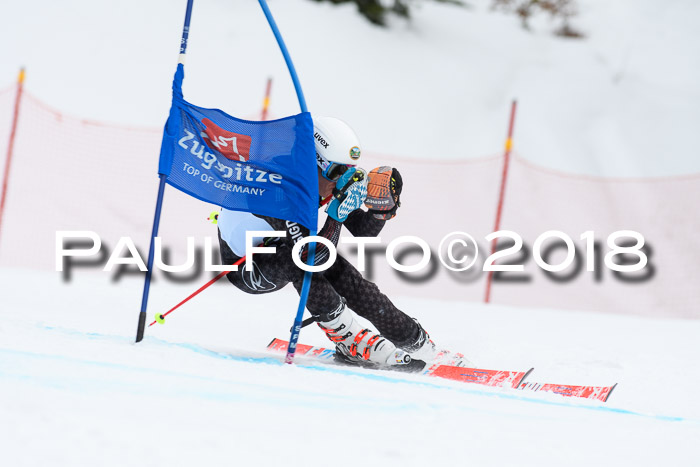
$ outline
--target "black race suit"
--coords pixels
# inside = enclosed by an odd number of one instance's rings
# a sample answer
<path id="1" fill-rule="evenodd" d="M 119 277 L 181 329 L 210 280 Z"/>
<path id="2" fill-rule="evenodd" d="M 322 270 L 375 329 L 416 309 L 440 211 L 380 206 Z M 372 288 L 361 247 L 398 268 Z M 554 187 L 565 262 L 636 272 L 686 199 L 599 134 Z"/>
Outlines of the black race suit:
<path id="1" fill-rule="evenodd" d="M 324 322 L 335 311 L 339 309 L 341 296 L 345 298 L 348 306 L 360 316 L 369 320 L 380 333 L 399 347 L 413 344 L 418 337 L 419 328 L 415 321 L 397 308 L 385 294 L 373 283 L 364 279 L 360 272 L 338 253 L 336 261 L 329 269 L 313 274 L 308 299 L 306 306 L 313 316 Z M 288 232 L 286 237 L 276 240 L 273 244 L 277 249 L 275 254 L 255 254 L 252 271 L 244 267 L 245 263 L 241 264 L 238 271 L 230 272 L 227 276 L 230 282 L 245 293 L 256 294 L 275 292 L 291 282 L 300 294 L 305 272 L 293 263 L 291 251 L 296 240 L 309 235 L 309 230 L 299 224 L 265 216 L 258 216 L 269 224 L 275 230 Z M 377 219 L 368 212 L 358 209 L 350 214 L 342 224 L 329 217 L 318 235 L 328 238 L 337 245 L 343 225 L 356 237 L 375 237 L 380 233 L 386 221 Z M 219 236 L 222 264 L 232 264 L 240 259 Z M 317 242 L 315 264 L 324 264 L 330 252 L 323 244 Z M 302 252 L 302 260 L 306 263 L 306 244 Z"/>

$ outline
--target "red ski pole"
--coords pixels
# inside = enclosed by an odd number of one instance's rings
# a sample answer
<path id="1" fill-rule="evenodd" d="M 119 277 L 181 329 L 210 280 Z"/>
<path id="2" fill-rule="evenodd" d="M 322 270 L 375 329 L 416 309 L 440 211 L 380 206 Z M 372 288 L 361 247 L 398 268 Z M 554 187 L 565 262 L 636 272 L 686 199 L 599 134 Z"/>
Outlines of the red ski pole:
<path id="1" fill-rule="evenodd" d="M 222 271 L 216 276 L 197 290 L 165 313 L 156 315 L 156 319 L 151 323 L 150 322 L 149 327 L 157 323 L 164 324 L 164 318 L 169 314 L 194 297 L 213 284 L 225 275 L 232 271 Z M 244 256 L 234 263 L 233 266 L 237 266 L 244 262 L 246 257 Z"/>
<path id="2" fill-rule="evenodd" d="M 161 314 L 156 314 L 156 320 L 150 323 L 149 327 L 157 323 L 164 324 L 164 318 L 169 314 L 194 297 L 210 286 L 231 271 L 222 271 L 212 279 L 165 313 Z M 323 206 L 330 202 L 333 196 L 329 196 L 321 201 L 320 206 Z M 232 266 L 237 266 L 241 264 L 246 260 L 246 255 L 235 262 Z"/>

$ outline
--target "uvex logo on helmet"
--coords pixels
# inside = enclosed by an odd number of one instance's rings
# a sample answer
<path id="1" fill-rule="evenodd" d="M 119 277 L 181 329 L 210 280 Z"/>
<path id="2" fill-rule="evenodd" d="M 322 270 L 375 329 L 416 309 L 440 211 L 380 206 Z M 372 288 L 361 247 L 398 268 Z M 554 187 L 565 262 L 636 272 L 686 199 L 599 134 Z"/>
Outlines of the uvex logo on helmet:
<path id="1" fill-rule="evenodd" d="M 329 143 L 326 140 L 319 132 L 315 132 L 314 137 L 324 148 L 328 148 L 329 147 Z"/>
<path id="2" fill-rule="evenodd" d="M 218 126 L 209 119 L 205 118 L 200 122 L 206 126 L 201 136 L 205 141 L 208 147 L 220 153 L 228 159 L 232 160 L 245 162 L 249 160 L 249 152 L 252 141 L 251 136 L 234 133 L 223 129 Z"/>

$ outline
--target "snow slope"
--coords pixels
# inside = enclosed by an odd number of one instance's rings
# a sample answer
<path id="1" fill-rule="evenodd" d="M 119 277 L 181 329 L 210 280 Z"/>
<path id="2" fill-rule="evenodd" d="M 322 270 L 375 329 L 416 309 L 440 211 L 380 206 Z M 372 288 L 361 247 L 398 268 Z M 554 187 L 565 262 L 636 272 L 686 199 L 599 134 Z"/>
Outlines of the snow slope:
<path id="1" fill-rule="evenodd" d="M 555 25 L 543 18 L 530 33 L 520 28 L 516 17 L 490 11 L 488 0 L 475 0 L 469 9 L 429 3 L 420 4 L 411 22 L 394 21 L 390 30 L 374 27 L 356 14 L 352 5 L 336 6 L 304 0 L 271 0 L 270 6 L 290 48 L 312 113 L 336 115 L 353 124 L 368 151 L 427 159 L 477 157 L 501 153 L 511 99 L 519 98 L 515 150 L 531 161 L 568 172 L 616 176 L 652 176 L 700 172 L 700 159 L 687 142 L 700 121 L 700 56 L 698 52 L 700 4 L 692 0 L 616 0 L 581 0 L 574 24 L 588 36 L 584 41 L 562 40 L 551 35 Z M 11 84 L 20 65 L 28 67 L 27 87 L 40 98 L 67 113 L 114 122 L 161 126 L 166 119 L 185 3 L 164 0 L 111 2 L 26 0 L 7 6 L 0 41 L 11 44 L 0 67 L 0 83 Z M 193 11 L 184 92 L 189 101 L 207 107 L 219 107 L 241 116 L 257 116 L 268 75 L 274 78 L 271 112 L 279 117 L 299 110 L 285 66 L 257 2 L 238 0 L 198 0 Z"/>
<path id="2" fill-rule="evenodd" d="M 512 369 L 536 368 L 531 380 L 576 384 L 619 384 L 607 403 L 571 400 L 552 394 L 530 394 L 390 373 L 371 373 L 342 368 L 315 369 L 284 365 L 261 352 L 273 336 L 287 337 L 296 299 L 291 289 L 267 296 L 247 297 L 228 284 L 214 287 L 169 316 L 165 325 L 148 329 L 148 337 L 137 346 L 132 343 L 136 322 L 135 293 L 139 280 L 115 286 L 96 276 L 76 277 L 70 285 L 60 283 L 54 275 L 39 275 L 35 272 L 0 270 L 3 298 L 0 316 L 0 441 L 6 465 L 274 465 L 357 465 L 358 458 L 371 465 L 695 465 L 699 456 L 700 412 L 696 397 L 700 323 L 652 320 L 582 313 L 498 307 L 398 298 L 396 304 L 421 320 L 438 342 L 463 351 L 479 366 Z M 151 310 L 165 310 L 181 299 L 186 290 L 159 282 L 152 291 Z M 325 344 L 325 337 L 313 326 L 302 331 L 302 342 Z M 208 348 L 254 358 L 257 362 L 217 355 Z"/>
<path id="3" fill-rule="evenodd" d="M 398 306 L 421 320 L 437 342 L 465 353 L 478 366 L 509 369 L 535 368 L 532 379 L 558 383 L 619 385 L 606 404 L 477 387 L 404 375 L 284 366 L 260 353 L 273 336 L 286 338 L 297 298 L 291 290 L 253 299 L 222 282 L 172 315 L 165 326 L 149 329 L 144 343 L 132 345 L 142 284 L 134 279 L 111 285 L 105 275 L 80 274 L 69 284 L 61 283 L 57 274 L 0 268 L 0 463 L 14 465 L 335 465 L 698 465 L 700 431 L 698 322 L 493 306 L 392 296 Z M 567 172 L 623 176 L 699 173 L 700 159 L 687 145 L 700 120 L 697 1 L 583 0 L 577 24 L 590 37 L 584 42 L 552 38 L 546 21 L 530 33 L 518 29 L 514 18 L 489 11 L 484 0 L 467 9 L 425 3 L 410 23 L 395 21 L 389 31 L 373 27 L 354 14 L 351 6 L 335 7 L 303 0 L 271 0 L 271 6 L 293 54 L 312 111 L 344 118 L 356 128 L 369 152 L 433 159 L 489 156 L 501 152 L 510 98 L 520 99 L 515 150 L 530 161 Z M 28 66 L 27 90 L 64 112 L 95 119 L 159 127 L 166 117 L 185 1 L 109 2 L 26 0 L 5 7 L 0 41 L 7 46 L 0 69 L 0 83 L 11 84 L 20 65 Z M 257 115 L 267 75 L 275 77 L 271 111 L 277 116 L 298 111 L 284 64 L 255 1 L 196 0 L 184 90 L 188 99 L 202 106 L 217 106 L 241 116 Z M 152 288 L 148 315 L 170 308 L 194 287 L 157 282 Z M 303 342 L 325 344 L 324 337 L 313 327 L 301 333 Z M 247 358 L 226 358 L 207 349 L 221 350 Z"/>

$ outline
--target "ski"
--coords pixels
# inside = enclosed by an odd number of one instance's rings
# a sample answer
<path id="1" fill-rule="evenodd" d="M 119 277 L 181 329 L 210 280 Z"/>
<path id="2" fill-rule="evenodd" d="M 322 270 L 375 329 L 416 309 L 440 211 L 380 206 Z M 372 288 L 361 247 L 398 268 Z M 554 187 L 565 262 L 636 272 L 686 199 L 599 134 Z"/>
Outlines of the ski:
<path id="1" fill-rule="evenodd" d="M 509 371 L 473 368 L 462 366 L 464 355 L 457 353 L 441 352 L 441 357 L 447 356 L 449 362 L 455 364 L 445 364 L 445 361 L 432 364 L 419 372 L 428 376 L 457 381 L 482 385 L 491 387 L 508 388 L 532 392 L 546 392 L 568 397 L 573 397 L 606 402 L 617 385 L 607 386 L 591 386 L 569 385 L 524 381 L 534 369 L 524 371 Z M 335 350 L 331 349 L 303 344 L 297 344 L 296 354 L 302 356 L 320 360 L 329 363 L 335 363 Z M 269 351 L 286 352 L 288 343 L 284 340 L 274 338 L 267 347 Z M 397 369 L 386 368 L 390 371 L 401 371 Z"/>
<path id="2" fill-rule="evenodd" d="M 506 371 L 471 368 L 440 364 L 434 364 L 420 372 L 425 375 L 456 381 L 478 384 L 493 387 L 518 388 L 520 384 L 532 370 L 524 371 Z M 310 357 L 329 362 L 334 362 L 335 350 L 321 347 L 317 347 L 303 344 L 297 344 L 296 354 L 301 356 Z M 287 352 L 288 341 L 275 338 L 266 346 L 269 350 L 280 352 Z M 400 371 L 400 367 L 395 370 L 386 368 L 391 371 Z"/>
<path id="3" fill-rule="evenodd" d="M 534 370 L 532 368 L 524 372 L 520 371 L 510 371 L 470 368 L 445 365 L 440 365 L 424 374 L 431 376 L 458 381 L 479 384 L 491 387 L 518 388 L 519 384 Z"/>
<path id="4" fill-rule="evenodd" d="M 534 392 L 549 392 L 568 397 L 573 397 L 596 400 L 606 402 L 610 395 L 617 385 L 617 383 L 611 386 L 590 386 L 564 385 L 547 383 L 525 382 L 521 382 L 517 389 Z"/>

